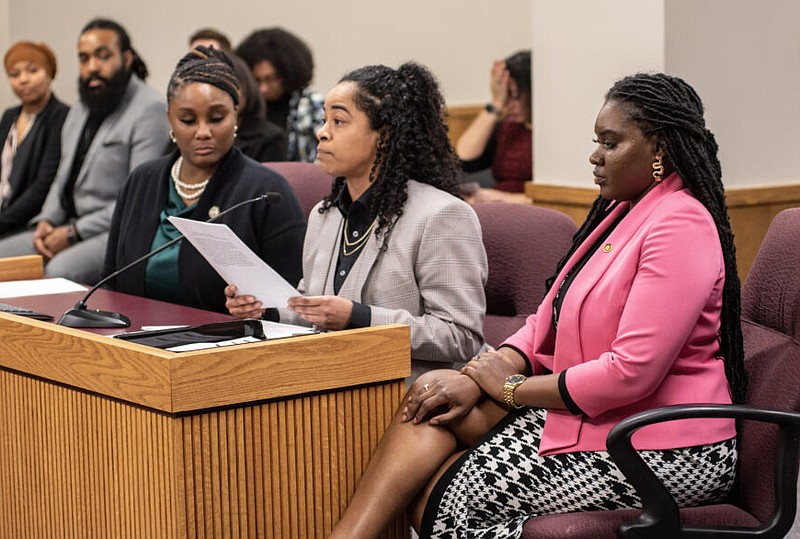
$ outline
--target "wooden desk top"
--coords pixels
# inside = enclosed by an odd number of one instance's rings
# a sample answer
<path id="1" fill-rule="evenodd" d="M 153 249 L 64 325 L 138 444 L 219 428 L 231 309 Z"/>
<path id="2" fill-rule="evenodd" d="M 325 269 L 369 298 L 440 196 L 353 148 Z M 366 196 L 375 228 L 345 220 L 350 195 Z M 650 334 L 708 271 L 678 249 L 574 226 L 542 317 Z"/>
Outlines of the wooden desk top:
<path id="1" fill-rule="evenodd" d="M 85 328 L 83 330 L 102 335 L 109 335 L 140 330 L 142 326 L 153 325 L 191 325 L 226 321 L 234 318 L 226 314 L 218 313 L 107 290 L 99 289 L 90 298 L 87 303 L 88 309 L 100 309 L 124 314 L 130 318 L 132 325 L 128 328 L 119 328 L 97 329 Z M 62 314 L 73 307 L 84 296 L 85 292 L 68 293 L 0 299 L 4 303 L 28 308 L 52 315 L 57 322 Z"/>
<path id="2" fill-rule="evenodd" d="M 392 325 L 311 335 L 193 352 L 176 353 L 110 338 L 109 334 L 137 330 L 143 325 L 192 324 L 229 320 L 229 316 L 99 289 L 88 302 L 89 307 L 122 312 L 131 318 L 132 326 L 124 330 L 86 330 L 69 328 L 46 322 L 0 313 L 0 368 L 10 369 L 169 413 L 180 413 L 405 378 L 410 374 L 410 334 L 408 326 Z M 83 293 L 3 299 L 4 302 L 53 314 L 56 319 L 82 297 Z"/>

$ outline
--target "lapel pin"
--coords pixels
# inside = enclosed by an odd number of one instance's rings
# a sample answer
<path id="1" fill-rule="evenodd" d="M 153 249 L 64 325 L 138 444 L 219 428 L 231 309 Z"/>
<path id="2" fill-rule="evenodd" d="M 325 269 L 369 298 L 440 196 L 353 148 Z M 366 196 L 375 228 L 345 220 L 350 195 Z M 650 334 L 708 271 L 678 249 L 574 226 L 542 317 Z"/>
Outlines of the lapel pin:
<path id="1" fill-rule="evenodd" d="M 215 205 L 210 208 L 208 212 L 208 217 L 212 218 L 216 217 L 220 212 L 220 211 L 219 207 Z"/>

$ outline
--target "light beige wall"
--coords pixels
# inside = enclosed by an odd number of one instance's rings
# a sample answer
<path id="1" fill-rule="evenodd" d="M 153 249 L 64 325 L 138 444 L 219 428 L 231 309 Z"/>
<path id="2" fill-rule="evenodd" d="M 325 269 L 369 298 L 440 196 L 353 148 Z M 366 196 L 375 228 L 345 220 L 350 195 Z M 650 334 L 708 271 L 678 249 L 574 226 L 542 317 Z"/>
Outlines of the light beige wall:
<path id="1" fill-rule="evenodd" d="M 776 184 L 800 181 L 800 31 L 800 3 L 796 0 L 668 0 L 666 4 L 666 70 L 690 81 L 704 100 L 708 126 L 716 134 L 726 185 L 746 186 L 767 183 Z"/>
<path id="2" fill-rule="evenodd" d="M 663 0 L 616 0 L 612 2 L 598 2 L 594 0 L 533 0 L 532 14 L 534 98 L 534 176 L 537 183 L 592 187 L 592 177 L 588 157 L 593 147 L 593 125 L 605 93 L 615 80 L 626 74 L 642 70 L 660 69 L 664 61 L 664 33 Z"/>
<path id="3" fill-rule="evenodd" d="M 707 125 L 716 134 L 727 188 L 800 183 L 800 31 L 800 3 L 795 0 L 617 0 L 609 3 L 592 0 L 533 0 L 532 25 L 534 52 L 534 176 L 537 183 L 557 185 L 592 187 L 588 162 L 594 118 L 607 88 L 618 78 L 639 71 L 663 71 L 683 77 L 699 91 L 707 110 Z"/>
<path id="4" fill-rule="evenodd" d="M 9 0 L 0 0 L 0 50 L 5 51 L 7 50 L 11 43 L 9 40 Z M 7 83 L 0 83 L 0 104 L 11 103 L 14 98 L 9 86 Z"/>
<path id="5" fill-rule="evenodd" d="M 235 44 L 254 28 L 280 25 L 304 38 L 314 51 L 316 66 L 314 86 L 325 93 L 349 69 L 369 63 L 383 63 L 394 66 L 405 60 L 414 59 L 427 64 L 439 77 L 449 104 L 484 102 L 487 98 L 488 70 L 492 59 L 531 45 L 530 0 L 505 0 L 501 2 L 450 0 L 407 0 L 389 3 L 364 0 L 338 0 L 332 3 L 313 0 L 26 0 L 0 0 L 9 6 L 10 40 L 29 39 L 46 40 L 56 51 L 62 67 L 55 85 L 58 95 L 71 102 L 76 99 L 77 62 L 75 56 L 75 44 L 81 27 L 94 16 L 109 16 L 122 23 L 131 34 L 134 46 L 146 61 L 152 73 L 150 83 L 160 90 L 164 89 L 175 63 L 186 50 L 188 36 L 200 26 L 214 26 L 227 33 Z"/>

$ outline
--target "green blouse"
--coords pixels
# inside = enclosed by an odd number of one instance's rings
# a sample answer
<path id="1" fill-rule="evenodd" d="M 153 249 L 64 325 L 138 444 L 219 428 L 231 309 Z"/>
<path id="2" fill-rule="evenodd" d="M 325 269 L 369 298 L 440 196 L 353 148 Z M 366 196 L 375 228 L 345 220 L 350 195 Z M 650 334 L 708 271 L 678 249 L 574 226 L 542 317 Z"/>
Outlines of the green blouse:
<path id="1" fill-rule="evenodd" d="M 178 269 L 178 259 L 181 241 L 149 259 L 146 269 L 145 282 L 146 297 L 156 297 L 162 300 L 175 303 L 186 303 L 180 284 L 180 277 Z M 180 233 L 168 220 L 169 216 L 188 217 L 191 213 L 195 205 L 186 206 L 178 194 L 172 181 L 170 181 L 168 198 L 164 207 L 159 216 L 159 224 L 153 239 L 151 251 L 178 237 Z"/>

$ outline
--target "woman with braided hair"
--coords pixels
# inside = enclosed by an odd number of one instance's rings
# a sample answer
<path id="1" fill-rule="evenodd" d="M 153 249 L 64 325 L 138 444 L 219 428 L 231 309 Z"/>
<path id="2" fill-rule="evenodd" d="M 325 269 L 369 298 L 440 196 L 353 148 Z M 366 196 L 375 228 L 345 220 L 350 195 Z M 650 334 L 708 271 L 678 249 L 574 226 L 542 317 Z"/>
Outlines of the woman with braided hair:
<path id="1" fill-rule="evenodd" d="M 283 197 L 279 204 L 251 204 L 227 215 L 223 220 L 249 247 L 292 284 L 299 282 L 302 245 L 305 223 L 302 210 L 293 191 L 284 178 L 241 153 L 234 145 L 237 128 L 237 108 L 239 104 L 239 83 L 229 58 L 216 49 L 199 46 L 180 60 L 169 82 L 167 95 L 170 136 L 177 149 L 169 155 L 144 163 L 132 172 L 118 198 L 108 240 L 104 272 L 108 274 L 177 237 L 179 233 L 167 219 L 172 215 L 203 221 L 238 203 L 268 192 L 279 192 Z M 110 285 L 119 291 L 216 311 L 225 311 L 224 281 L 188 242 L 180 242 L 117 277 Z"/>
<path id="2" fill-rule="evenodd" d="M 303 252 L 303 278 L 298 288 L 303 296 L 290 299 L 288 308 L 266 315 L 295 323 L 311 323 L 326 331 L 394 323 L 409 324 L 411 331 L 412 380 L 431 368 L 450 368 L 458 358 L 474 355 L 483 345 L 482 329 L 485 310 L 484 287 L 488 269 L 479 223 L 473 209 L 457 196 L 458 164 L 443 121 L 444 101 L 433 75 L 420 64 L 406 63 L 395 69 L 380 65 L 362 67 L 349 73 L 328 94 L 324 104 L 325 122 L 317 134 L 320 168 L 335 177 L 331 193 L 311 211 Z M 236 296 L 234 285 L 227 289 L 229 312 L 240 317 L 261 316 L 264 309 L 252 296 Z"/>
<path id="3" fill-rule="evenodd" d="M 714 135 L 705 127 L 702 103 L 693 89 L 681 79 L 663 74 L 639 74 L 619 80 L 610 90 L 594 124 L 597 146 L 589 158 L 601 194 L 557 269 L 544 300 L 524 326 L 495 351 L 476 355 L 461 371 L 432 371 L 420 377 L 412 386 L 368 465 L 348 509 L 330 537 L 375 537 L 405 508 L 421 537 L 520 538 L 525 521 L 540 514 L 639 507 L 641 501 L 605 451 L 606 434 L 623 418 L 640 411 L 673 404 L 741 402 L 746 386 L 739 315 L 739 284 Z M 723 499 L 732 485 L 736 460 L 736 433 L 733 419 L 692 419 L 652 425 L 636 433 L 632 442 L 682 507 Z"/>

